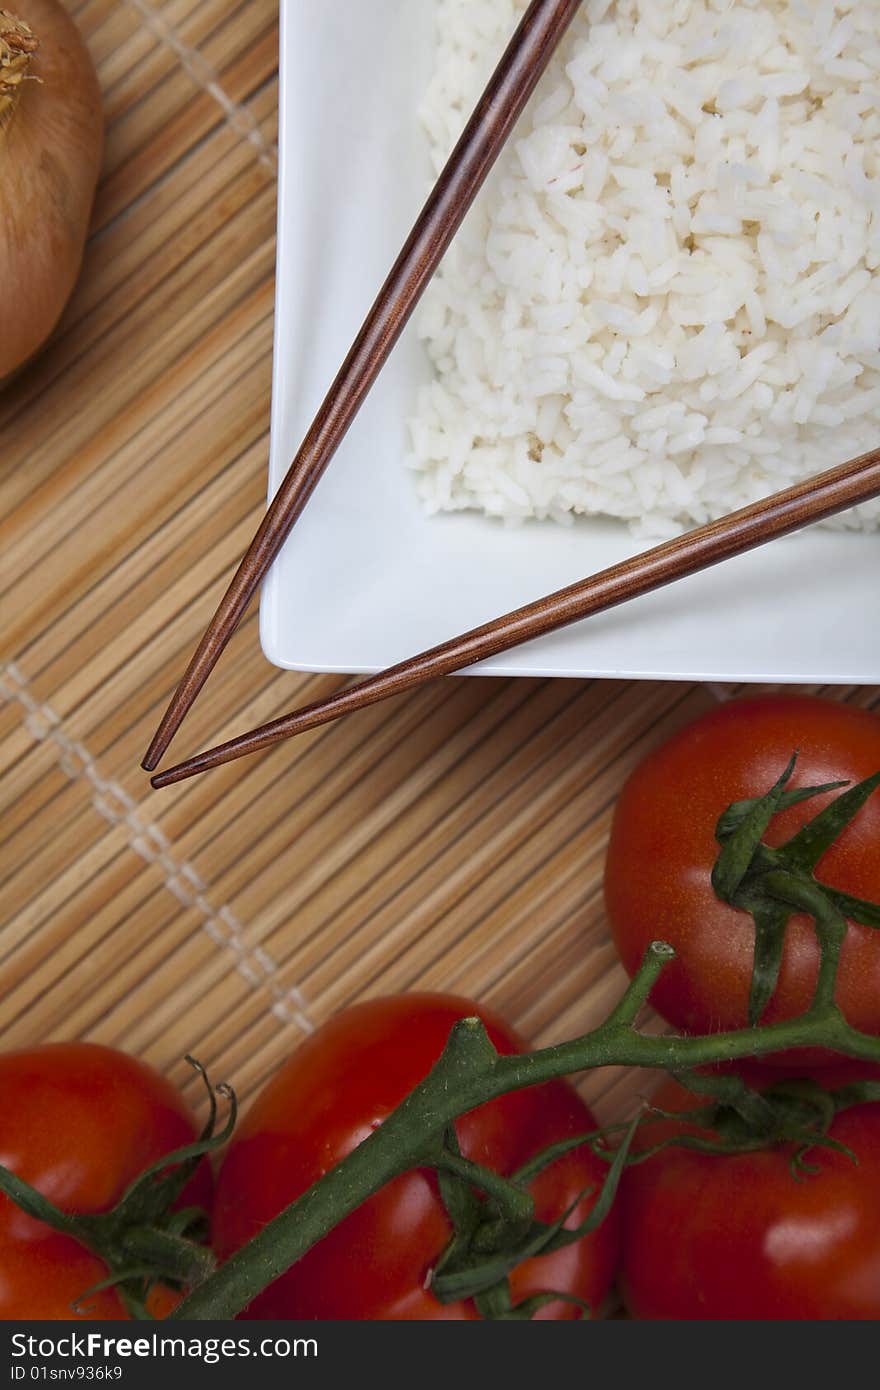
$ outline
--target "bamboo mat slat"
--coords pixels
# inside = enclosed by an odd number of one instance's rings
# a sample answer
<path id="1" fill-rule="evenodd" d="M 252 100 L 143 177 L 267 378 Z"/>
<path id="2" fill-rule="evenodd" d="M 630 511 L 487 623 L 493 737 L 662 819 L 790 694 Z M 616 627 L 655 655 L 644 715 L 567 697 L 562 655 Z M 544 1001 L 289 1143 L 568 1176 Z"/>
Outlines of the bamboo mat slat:
<path id="1" fill-rule="evenodd" d="M 583 1030 L 610 1008 L 622 985 L 603 914 L 601 876 L 612 805 L 627 773 L 650 746 L 727 692 L 674 683 L 449 680 L 311 734 L 273 753 L 156 795 L 137 766 L 154 725 L 264 506 L 271 374 L 277 120 L 277 0 L 67 0 L 92 50 L 103 88 L 108 126 L 104 168 L 82 280 L 48 351 L 0 397 L 0 874 L 4 920 L 0 946 L 0 1046 L 79 1036 L 127 1048 L 149 1059 L 199 1097 L 182 1055 L 192 1050 L 247 1098 L 308 1031 L 358 997 L 413 988 L 449 989 L 487 1000 L 539 1043 Z M 207 745 L 340 687 L 342 677 L 281 673 L 262 658 L 256 613 L 249 614 L 187 723 L 180 749 Z M 582 1083 L 603 1116 L 617 1115 L 647 1083 L 642 1075 L 605 1072 Z M 880 691 L 865 688 L 830 692 L 861 704 L 876 705 Z"/>

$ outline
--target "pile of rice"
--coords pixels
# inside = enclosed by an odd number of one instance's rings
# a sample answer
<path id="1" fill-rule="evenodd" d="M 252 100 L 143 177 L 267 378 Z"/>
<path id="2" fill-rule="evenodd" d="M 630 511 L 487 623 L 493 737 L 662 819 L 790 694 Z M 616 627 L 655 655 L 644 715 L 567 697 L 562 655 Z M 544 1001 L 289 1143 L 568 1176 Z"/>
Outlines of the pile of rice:
<path id="1" fill-rule="evenodd" d="M 880 41 L 879 0 L 587 0 L 429 292 L 419 326 L 437 371 L 412 420 L 413 459 L 421 495 L 430 511 L 476 508 L 507 520 L 597 514 L 626 519 L 641 536 L 663 536 L 741 505 L 880 444 Z M 527 0 L 437 0 L 438 66 L 423 109 L 437 170 L 442 166 Z M 842 519 L 852 527 L 876 527 L 880 503 L 870 503 Z"/>

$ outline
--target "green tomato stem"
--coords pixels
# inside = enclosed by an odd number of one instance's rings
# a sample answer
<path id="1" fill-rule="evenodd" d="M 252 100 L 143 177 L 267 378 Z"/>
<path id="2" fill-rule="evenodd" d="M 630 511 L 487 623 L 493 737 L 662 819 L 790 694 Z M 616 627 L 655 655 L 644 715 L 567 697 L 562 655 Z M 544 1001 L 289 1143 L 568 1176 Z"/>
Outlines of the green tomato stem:
<path id="1" fill-rule="evenodd" d="M 527 1227 L 534 1217 L 534 1204 L 531 1196 L 519 1186 L 491 1170 L 447 1150 L 434 1155 L 432 1166 L 437 1170 L 442 1170 L 480 1189 L 506 1214 Z"/>
<path id="2" fill-rule="evenodd" d="M 160 1270 L 165 1278 L 187 1286 L 204 1279 L 216 1268 L 216 1260 L 211 1250 L 205 1246 L 172 1233 L 147 1227 L 128 1231 L 120 1242 L 121 1257 L 153 1274 Z"/>
<path id="3" fill-rule="evenodd" d="M 786 869 L 766 874 L 764 884 L 773 897 L 813 916 L 821 949 L 819 969 L 813 1008 L 821 1013 L 831 1008 L 834 1002 L 841 951 L 847 930 L 847 921 L 816 881 L 799 878 Z"/>
<path id="4" fill-rule="evenodd" d="M 266 1226 L 181 1303 L 171 1318 L 181 1320 L 230 1319 L 247 1307 L 258 1294 L 306 1254 L 308 1250 L 389 1181 L 411 1169 L 430 1164 L 449 1126 L 461 1115 L 503 1094 L 601 1066 L 635 1066 L 679 1072 L 697 1067 L 796 1048 L 819 1047 L 880 1064 L 880 1040 L 852 1029 L 832 1002 L 820 1000 L 801 1018 L 702 1037 L 650 1036 L 637 1032 L 633 1025 L 659 975 L 675 953 L 666 943 L 654 943 L 617 1008 L 600 1027 L 573 1041 L 521 1055 L 500 1056 L 492 1046 L 480 1019 L 465 1019 L 454 1025 L 444 1052 L 428 1076 L 367 1139 Z"/>

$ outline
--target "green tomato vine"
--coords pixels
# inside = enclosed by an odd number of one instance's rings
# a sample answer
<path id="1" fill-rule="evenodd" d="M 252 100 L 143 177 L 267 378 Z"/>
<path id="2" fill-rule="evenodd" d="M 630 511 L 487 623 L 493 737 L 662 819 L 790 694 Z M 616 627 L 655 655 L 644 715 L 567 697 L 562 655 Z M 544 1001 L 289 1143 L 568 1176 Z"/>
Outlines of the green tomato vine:
<path id="1" fill-rule="evenodd" d="M 630 1155 L 630 1145 L 639 1116 L 622 1134 L 618 1146 L 609 1146 L 610 1132 L 582 1136 L 547 1151 L 509 1180 L 466 1162 L 458 1152 L 453 1123 L 457 1117 L 508 1092 L 597 1067 L 628 1066 L 665 1070 L 711 1102 L 681 1117 L 707 1126 L 715 1137 L 684 1136 L 674 1142 L 718 1152 L 740 1152 L 777 1143 L 793 1145 L 793 1174 L 809 1169 L 808 1153 L 833 1144 L 826 1133 L 835 1114 L 846 1106 L 880 1098 L 880 1086 L 870 1082 L 828 1093 L 816 1084 L 783 1083 L 762 1095 L 735 1076 L 700 1076 L 697 1068 L 801 1048 L 819 1048 L 880 1064 L 880 1039 L 851 1027 L 835 1003 L 835 987 L 847 919 L 880 928 L 880 908 L 821 884 L 813 873 L 822 856 L 880 784 L 880 773 L 841 794 L 780 849 L 764 844 L 763 837 L 778 811 L 847 784 L 788 790 L 796 756 L 766 796 L 728 807 L 716 829 L 721 850 L 712 878 L 717 896 L 752 915 L 757 929 L 749 1027 L 702 1037 L 646 1035 L 637 1024 L 657 979 L 676 953 L 667 943 L 654 942 L 617 1007 L 599 1027 L 569 1042 L 523 1055 L 499 1056 L 479 1019 L 465 1019 L 454 1025 L 444 1052 L 430 1073 L 369 1138 L 302 1195 L 185 1299 L 173 1316 L 181 1319 L 232 1318 L 358 1206 L 396 1176 L 418 1166 L 436 1169 L 455 1234 L 433 1273 L 432 1290 L 444 1303 L 471 1296 L 485 1317 L 530 1317 L 554 1292 L 511 1306 L 507 1276 L 519 1261 L 583 1236 L 605 1218 L 626 1163 L 642 1161 L 658 1148 Z M 608 1176 L 588 1219 L 576 1232 L 565 1229 L 568 1212 L 553 1226 L 535 1222 L 527 1182 L 568 1148 L 587 1143 L 609 1160 Z M 812 1007 L 799 1018 L 762 1026 L 759 1021 L 776 987 L 786 924 L 795 910 L 812 915 L 822 951 Z"/>
<path id="2" fill-rule="evenodd" d="M 477 1017 L 458 1021 L 432 1071 L 366 1140 L 268 1224 L 219 1269 L 176 1215 L 165 1215 L 199 1156 L 226 1140 L 231 1126 L 213 1138 L 213 1119 L 200 1144 L 170 1157 L 139 1182 L 117 1211 L 100 1218 L 67 1218 L 2 1167 L 0 1187 L 26 1210 L 80 1240 L 108 1260 L 112 1278 L 128 1294 L 147 1277 L 170 1277 L 193 1287 L 170 1319 L 232 1319 L 345 1218 L 392 1179 L 414 1168 L 433 1168 L 455 1233 L 432 1274 L 432 1291 L 442 1303 L 472 1297 L 484 1318 L 529 1318 L 546 1302 L 564 1296 L 550 1290 L 514 1307 L 508 1277 L 519 1262 L 582 1238 L 605 1219 L 626 1164 L 642 1162 L 670 1142 L 718 1153 L 734 1153 L 781 1143 L 791 1145 L 793 1176 L 812 1170 L 811 1152 L 837 1146 L 827 1133 L 834 1116 L 847 1106 L 880 1100 L 880 1083 L 865 1082 L 828 1092 L 815 1082 L 781 1082 L 760 1094 L 734 1074 L 702 1075 L 699 1068 L 791 1050 L 818 1048 L 880 1065 L 880 1039 L 850 1026 L 834 1000 L 840 955 L 849 920 L 880 929 L 880 908 L 821 883 L 814 874 L 822 856 L 880 785 L 880 773 L 841 793 L 782 847 L 772 848 L 762 840 L 777 812 L 847 784 L 789 790 L 796 756 L 767 795 L 730 806 L 715 830 L 720 848 L 712 879 L 717 896 L 755 919 L 755 960 L 747 1028 L 704 1036 L 650 1036 L 637 1026 L 654 985 L 676 952 L 662 940 L 652 944 L 619 1003 L 601 1025 L 573 1041 L 519 1055 L 499 1055 Z M 631 1152 L 636 1127 L 665 1116 L 649 1109 L 630 1123 L 555 1144 L 509 1178 L 481 1167 L 461 1156 L 454 1128 L 456 1118 L 508 1092 L 606 1065 L 664 1070 L 684 1083 L 703 1104 L 677 1118 L 704 1129 Z M 551 1224 L 536 1221 L 528 1183 L 564 1152 L 585 1144 L 607 1161 L 608 1173 L 586 1221 L 573 1230 L 566 1227 L 575 1207 Z M 763 1026 L 760 1022 L 778 981 L 787 922 L 795 911 L 812 916 L 822 952 L 812 1007 L 800 1017 Z"/>

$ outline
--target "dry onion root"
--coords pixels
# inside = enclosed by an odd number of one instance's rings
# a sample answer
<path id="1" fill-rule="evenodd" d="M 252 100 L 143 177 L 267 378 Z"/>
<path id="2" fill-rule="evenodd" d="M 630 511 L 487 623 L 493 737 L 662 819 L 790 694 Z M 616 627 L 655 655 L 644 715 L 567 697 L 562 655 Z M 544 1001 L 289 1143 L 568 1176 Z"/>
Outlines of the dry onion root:
<path id="1" fill-rule="evenodd" d="M 0 383 L 35 355 L 57 324 L 79 274 L 101 160 L 103 131 L 100 91 L 91 59 L 72 19 L 58 0 L 15 0 L 15 13 L 0 8 Z"/>

